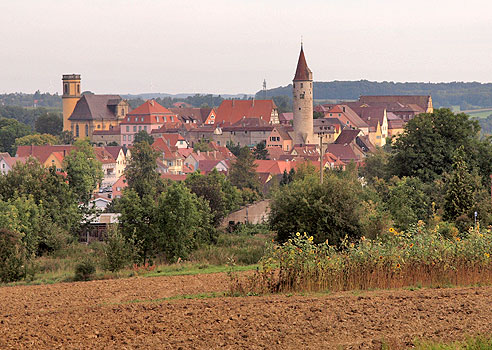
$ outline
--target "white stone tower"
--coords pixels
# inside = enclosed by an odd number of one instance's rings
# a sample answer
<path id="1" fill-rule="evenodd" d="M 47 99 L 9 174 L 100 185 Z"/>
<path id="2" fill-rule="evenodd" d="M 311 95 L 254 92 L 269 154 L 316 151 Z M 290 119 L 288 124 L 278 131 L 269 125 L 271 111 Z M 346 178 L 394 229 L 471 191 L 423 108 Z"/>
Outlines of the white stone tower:
<path id="1" fill-rule="evenodd" d="M 303 46 L 302 44 L 295 76 L 293 80 L 293 115 L 294 137 L 294 145 L 316 144 L 313 132 L 313 84 L 312 73 L 307 65 L 303 50 Z"/>

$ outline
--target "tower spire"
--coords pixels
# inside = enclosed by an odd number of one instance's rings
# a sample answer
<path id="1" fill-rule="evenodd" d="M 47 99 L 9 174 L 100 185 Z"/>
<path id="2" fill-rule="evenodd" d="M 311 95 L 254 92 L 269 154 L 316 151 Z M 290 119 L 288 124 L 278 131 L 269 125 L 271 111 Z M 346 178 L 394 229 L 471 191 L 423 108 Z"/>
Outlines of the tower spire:
<path id="1" fill-rule="evenodd" d="M 301 41 L 301 48 L 297 66 L 295 76 L 293 80 L 296 81 L 307 81 L 312 80 L 312 73 L 310 69 L 308 68 L 305 57 L 303 49 L 303 45 Z"/>

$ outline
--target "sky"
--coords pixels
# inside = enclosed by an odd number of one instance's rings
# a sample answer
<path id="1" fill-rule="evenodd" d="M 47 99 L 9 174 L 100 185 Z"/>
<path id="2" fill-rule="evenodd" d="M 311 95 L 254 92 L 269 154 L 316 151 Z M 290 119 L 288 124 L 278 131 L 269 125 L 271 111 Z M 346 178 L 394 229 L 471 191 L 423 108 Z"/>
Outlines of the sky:
<path id="1" fill-rule="evenodd" d="M 266 78 L 268 88 L 289 85 L 294 75 L 302 37 L 306 59 L 316 81 L 351 80 L 434 82 L 467 81 L 492 82 L 492 2 L 484 0 L 406 0 L 193 0 L 0 0 L 0 93 L 15 92 L 61 92 L 61 74 L 79 73 L 82 77 L 82 89 L 100 93 L 254 93 L 262 88 L 262 83 Z"/>

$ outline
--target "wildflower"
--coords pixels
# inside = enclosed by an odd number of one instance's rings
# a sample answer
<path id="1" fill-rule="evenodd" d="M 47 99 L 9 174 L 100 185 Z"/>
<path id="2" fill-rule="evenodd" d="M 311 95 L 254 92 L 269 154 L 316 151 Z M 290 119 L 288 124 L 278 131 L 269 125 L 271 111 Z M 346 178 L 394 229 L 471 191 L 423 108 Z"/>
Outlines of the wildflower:
<path id="1" fill-rule="evenodd" d="M 365 239 L 365 236 L 362 236 L 361 239 L 363 241 L 365 241 L 366 237 Z"/>
<path id="2" fill-rule="evenodd" d="M 308 239 L 309 242 L 312 242 L 313 240 L 313 236 L 310 236 Z"/>
<path id="3" fill-rule="evenodd" d="M 490 254 L 488 253 L 484 253 L 484 256 L 487 258 L 491 257 L 490 256 Z"/>
<path id="4" fill-rule="evenodd" d="M 328 243 L 328 238 L 325 242 L 328 246 L 329 241 Z"/>
<path id="5" fill-rule="evenodd" d="M 296 234 L 297 237 L 300 237 L 300 233 L 298 231 Z"/>
<path id="6" fill-rule="evenodd" d="M 355 244 L 354 243 L 350 243 L 350 247 L 353 248 L 354 248 Z"/>
<path id="7" fill-rule="evenodd" d="M 409 246 L 409 248 L 412 248 L 414 245 L 412 242 Z"/>
<path id="8" fill-rule="evenodd" d="M 389 232 L 394 233 L 396 232 L 394 228 L 391 227 L 389 230 Z"/>
<path id="9" fill-rule="evenodd" d="M 383 258 L 383 256 L 379 256 L 379 260 L 382 260 Z"/>
<path id="10" fill-rule="evenodd" d="M 399 263 L 396 265 L 396 269 L 400 269 L 401 267 L 401 265 Z"/>
<path id="11" fill-rule="evenodd" d="M 457 237 L 456 240 L 458 242 L 461 240 L 460 237 Z"/>

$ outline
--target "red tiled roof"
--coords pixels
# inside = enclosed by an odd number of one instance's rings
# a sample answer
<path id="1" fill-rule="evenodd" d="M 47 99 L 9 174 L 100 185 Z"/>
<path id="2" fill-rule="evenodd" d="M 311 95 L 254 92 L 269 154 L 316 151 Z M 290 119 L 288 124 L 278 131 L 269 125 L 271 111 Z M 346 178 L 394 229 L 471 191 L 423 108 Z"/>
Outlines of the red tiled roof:
<path id="1" fill-rule="evenodd" d="M 175 181 L 182 181 L 186 180 L 187 175 L 185 174 L 178 174 L 164 173 L 166 174 L 161 174 L 161 178 L 166 179 L 172 180 Z"/>
<path id="2" fill-rule="evenodd" d="M 360 96 L 359 102 L 368 104 L 375 103 L 393 103 L 398 102 L 405 105 L 416 105 L 425 111 L 427 110 L 429 99 L 432 97 L 429 95 L 386 95 L 388 96 L 382 95 L 376 95 L 374 96 Z"/>
<path id="3" fill-rule="evenodd" d="M 219 163 L 223 162 L 223 160 L 200 160 L 198 165 L 198 169 L 201 170 L 202 173 L 206 174 L 212 171 Z"/>
<path id="4" fill-rule="evenodd" d="M 223 100 L 217 111 L 215 124 L 222 123 L 228 123 L 233 124 L 244 118 L 252 118 L 263 119 L 266 123 L 270 123 L 270 120 L 273 110 L 278 108 L 272 100 Z"/>
<path id="5" fill-rule="evenodd" d="M 350 146 L 351 145 L 339 144 L 328 144 L 326 147 L 326 151 L 329 152 L 339 159 L 344 162 L 349 162 L 352 160 L 357 162 L 359 159 L 355 153 Z"/>
<path id="6" fill-rule="evenodd" d="M 328 113 L 342 113 L 344 112 L 340 106 L 338 105 L 336 105 L 334 106 L 328 110 Z"/>
<path id="7" fill-rule="evenodd" d="M 295 75 L 293 81 L 303 81 L 312 80 L 312 73 L 310 69 L 308 68 L 303 50 L 303 48 L 301 44 L 301 49 L 299 57 Z"/>
<path id="8" fill-rule="evenodd" d="M 135 109 L 130 113 L 127 114 L 130 115 L 151 115 L 156 114 L 161 115 L 174 114 L 166 108 L 161 105 L 154 100 L 148 100 Z"/>
<path id="9" fill-rule="evenodd" d="M 32 145 L 28 146 L 18 146 L 16 156 L 21 157 L 27 157 L 32 156 L 38 159 L 39 162 L 44 163 L 50 155 L 54 152 L 59 152 L 66 155 L 70 153 L 70 152 L 77 147 L 70 145 L 45 145 L 39 146 Z"/>
<path id="10" fill-rule="evenodd" d="M 121 146 L 105 146 L 104 149 L 112 155 L 114 159 L 117 159 L 119 155 L 119 153 L 122 148 Z"/>
<path id="11" fill-rule="evenodd" d="M 113 197 L 120 196 L 121 196 L 123 188 L 127 187 L 128 185 L 126 181 L 126 177 L 123 175 L 114 183 L 112 187 L 112 191 Z M 117 188 L 121 188 L 120 192 L 119 190 L 118 192 Z"/>
<path id="12" fill-rule="evenodd" d="M 27 161 L 28 157 L 13 157 L 8 153 L 0 153 L 0 159 L 4 159 L 4 160 L 10 168 L 14 168 L 13 167 L 17 162 L 24 163 Z"/>
<path id="13" fill-rule="evenodd" d="M 284 155 L 285 155 L 285 153 L 282 149 L 282 147 L 268 147 L 267 150 L 268 150 L 269 158 L 272 160 L 280 160 L 280 157 Z"/>

